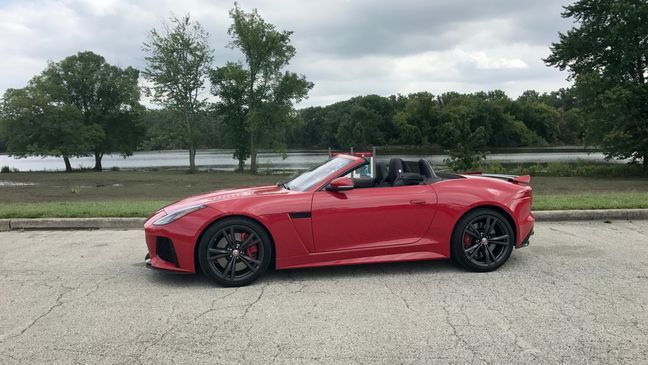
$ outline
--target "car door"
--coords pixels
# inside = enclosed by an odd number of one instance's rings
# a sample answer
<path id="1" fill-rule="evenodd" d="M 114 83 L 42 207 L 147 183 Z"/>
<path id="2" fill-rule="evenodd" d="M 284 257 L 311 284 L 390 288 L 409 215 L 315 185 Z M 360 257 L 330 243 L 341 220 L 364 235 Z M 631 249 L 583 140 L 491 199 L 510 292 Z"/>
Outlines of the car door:
<path id="1" fill-rule="evenodd" d="M 312 204 L 312 223 L 315 247 L 318 252 L 356 249 L 409 244 L 417 241 L 425 234 L 433 219 L 436 205 L 436 195 L 431 185 L 413 185 L 409 186 L 360 188 L 339 192 L 323 190 L 314 193 Z"/>

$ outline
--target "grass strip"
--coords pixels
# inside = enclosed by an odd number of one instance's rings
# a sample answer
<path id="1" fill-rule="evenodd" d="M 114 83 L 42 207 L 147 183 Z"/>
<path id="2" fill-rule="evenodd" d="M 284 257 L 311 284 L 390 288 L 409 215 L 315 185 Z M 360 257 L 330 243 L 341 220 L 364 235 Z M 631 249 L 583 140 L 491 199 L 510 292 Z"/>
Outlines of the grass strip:
<path id="1" fill-rule="evenodd" d="M 0 218 L 78 218 L 101 217 L 145 217 L 160 208 L 171 202 L 169 201 L 102 201 L 98 202 L 86 201 L 75 201 L 73 202 L 55 202 L 33 203 L 13 203 L 0 205 Z"/>
<path id="2" fill-rule="evenodd" d="M 648 192 L 598 192 L 586 194 L 548 194 L 546 195 L 538 194 L 534 196 L 533 210 L 572 210 L 595 209 L 633 209 L 648 208 Z"/>
<path id="3" fill-rule="evenodd" d="M 171 201 L 147 200 L 145 201 L 79 201 L 56 202 L 34 203 L 9 203 L 0 205 L 0 218 L 75 218 L 98 217 L 145 217 Z M 580 194 L 535 194 L 534 199 L 533 210 L 539 210 L 626 209 L 648 208 L 648 192 L 606 192 L 604 193 Z"/>

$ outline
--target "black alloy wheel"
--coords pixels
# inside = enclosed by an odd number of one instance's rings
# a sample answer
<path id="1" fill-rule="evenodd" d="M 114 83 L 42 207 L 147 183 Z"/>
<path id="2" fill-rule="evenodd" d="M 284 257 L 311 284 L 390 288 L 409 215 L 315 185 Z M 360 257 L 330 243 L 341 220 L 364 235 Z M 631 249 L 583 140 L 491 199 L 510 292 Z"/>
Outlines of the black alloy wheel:
<path id="1" fill-rule="evenodd" d="M 514 246 L 515 237 L 510 224 L 499 212 L 491 209 L 479 209 L 469 213 L 460 220 L 455 228 L 452 239 L 452 251 L 453 259 L 466 268 L 475 271 L 491 271 L 497 269 L 507 261 L 510 256 Z"/>
<path id="2" fill-rule="evenodd" d="M 271 247 L 270 240 L 265 230 L 256 222 L 242 218 L 230 218 L 223 220 L 208 228 L 201 239 L 199 249 L 199 258 L 202 271 L 209 277 L 223 286 L 244 286 L 254 281 L 267 269 L 271 256 Z"/>

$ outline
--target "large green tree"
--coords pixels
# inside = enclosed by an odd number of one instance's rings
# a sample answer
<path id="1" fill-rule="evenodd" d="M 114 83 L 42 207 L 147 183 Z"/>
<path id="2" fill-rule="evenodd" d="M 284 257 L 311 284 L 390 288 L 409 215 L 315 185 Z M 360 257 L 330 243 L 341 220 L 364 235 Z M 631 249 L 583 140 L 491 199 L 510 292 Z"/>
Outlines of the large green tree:
<path id="1" fill-rule="evenodd" d="M 403 108 L 395 114 L 394 120 L 398 128 L 398 137 L 397 141 L 399 144 L 410 145 L 437 143 L 437 132 L 440 120 L 440 110 L 436 99 L 431 93 L 424 92 L 409 95 L 405 100 Z"/>
<path id="2" fill-rule="evenodd" d="M 0 107 L 0 125 L 5 139 L 8 152 L 17 157 L 36 156 L 54 156 L 63 158 L 67 172 L 73 171 L 69 157 L 86 156 L 105 135 L 99 124 L 85 123 L 83 114 L 80 109 L 70 105 L 62 103 L 52 98 L 47 89 L 48 83 L 43 76 L 37 76 L 29 82 L 27 87 L 20 89 L 10 89 L 5 92 Z"/>
<path id="3" fill-rule="evenodd" d="M 161 105 L 180 116 L 178 128 L 182 132 L 180 137 L 189 150 L 190 171 L 196 171 L 195 159 L 197 144 L 202 135 L 202 131 L 197 125 L 207 105 L 207 98 L 203 95 L 204 85 L 213 60 L 212 51 L 208 43 L 208 34 L 200 24 L 191 20 L 190 14 L 180 18 L 172 16 L 161 32 L 155 29 L 150 31 L 148 41 L 144 43 L 143 48 L 146 53 L 147 66 L 142 73 L 153 86 L 147 90 L 153 101 Z"/>
<path id="4" fill-rule="evenodd" d="M 212 93 L 220 98 L 218 108 L 224 115 L 224 122 L 229 134 L 236 142 L 234 157 L 239 160 L 239 168 L 243 168 L 245 159 L 250 156 L 250 169 L 253 174 L 257 172 L 257 155 L 259 146 L 267 145 L 278 150 L 285 150 L 284 136 L 289 125 L 297 116 L 293 109 L 293 104 L 306 97 L 313 84 L 307 81 L 304 76 L 283 70 L 295 55 L 295 49 L 290 43 L 291 31 L 278 31 L 275 26 L 265 21 L 255 9 L 249 12 L 242 11 L 236 3 L 230 14 L 233 22 L 227 33 L 233 38 L 228 47 L 240 50 L 244 56 L 245 62 L 228 62 L 225 66 L 217 68 L 211 73 Z"/>
<path id="5" fill-rule="evenodd" d="M 562 16 L 566 18 L 573 18 L 577 25 L 565 33 L 560 33 L 558 42 L 552 44 L 550 56 L 545 59 L 546 64 L 570 71 L 570 77 L 575 79 L 575 87 L 588 121 L 586 138 L 592 143 L 600 144 L 604 149 L 608 158 L 630 158 L 634 162 L 642 162 L 644 167 L 648 169 L 648 85 L 646 81 L 648 77 L 648 3 L 644 0 L 580 0 L 571 5 L 566 6 Z"/>
<path id="6" fill-rule="evenodd" d="M 50 97 L 53 102 L 77 109 L 82 115 L 84 124 L 95 128 L 101 131 L 101 135 L 93 140 L 93 144 L 90 150 L 95 158 L 95 170 L 102 171 L 101 161 L 104 154 L 118 152 L 125 156 L 131 155 L 140 142 L 144 132 L 139 123 L 139 117 L 142 107 L 139 103 L 140 93 L 138 85 L 139 71 L 131 67 L 123 69 L 107 63 L 102 56 L 86 51 L 66 58 L 56 63 L 50 63 L 38 81 L 38 88 Z"/>
<path id="7" fill-rule="evenodd" d="M 445 161 L 452 170 L 459 171 L 466 171 L 478 166 L 486 155 L 484 150 L 488 136 L 484 126 L 475 127 L 471 127 L 470 118 L 470 111 L 466 108 L 462 106 L 456 106 L 452 111 L 448 110 L 444 111 L 441 115 L 442 122 L 439 127 L 437 132 L 440 139 L 440 145 L 445 148 L 449 156 Z"/>

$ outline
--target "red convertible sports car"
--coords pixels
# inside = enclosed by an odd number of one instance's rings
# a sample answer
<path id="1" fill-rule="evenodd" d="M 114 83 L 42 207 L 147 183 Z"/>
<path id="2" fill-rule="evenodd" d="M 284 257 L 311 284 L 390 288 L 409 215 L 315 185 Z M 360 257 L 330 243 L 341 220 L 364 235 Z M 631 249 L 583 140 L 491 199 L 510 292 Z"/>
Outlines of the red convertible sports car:
<path id="1" fill-rule="evenodd" d="M 489 175 L 477 173 L 459 175 L 434 172 L 427 160 L 405 161 L 394 158 L 387 165 L 377 161 L 374 166 L 364 158 L 348 155 L 339 155 L 289 181 L 272 186 L 222 190 L 187 198 L 158 210 L 145 223 L 146 242 L 148 247 L 146 262 L 152 268 L 191 273 L 201 271 L 218 283 L 227 286 L 240 286 L 253 282 L 270 267 L 279 269 L 451 258 L 466 269 L 483 272 L 496 269 L 505 263 L 515 248 L 526 246 L 533 232 L 534 218 L 531 212 L 532 194 L 529 176 Z"/>

